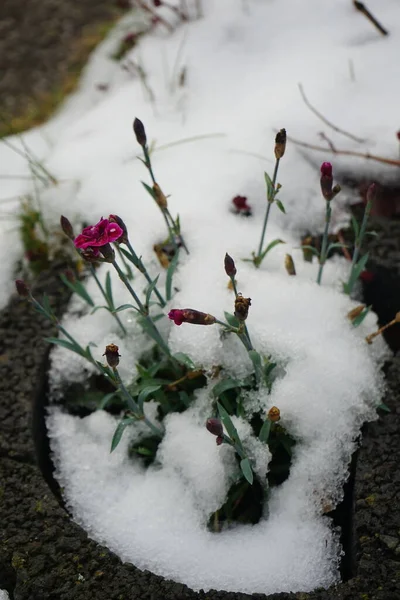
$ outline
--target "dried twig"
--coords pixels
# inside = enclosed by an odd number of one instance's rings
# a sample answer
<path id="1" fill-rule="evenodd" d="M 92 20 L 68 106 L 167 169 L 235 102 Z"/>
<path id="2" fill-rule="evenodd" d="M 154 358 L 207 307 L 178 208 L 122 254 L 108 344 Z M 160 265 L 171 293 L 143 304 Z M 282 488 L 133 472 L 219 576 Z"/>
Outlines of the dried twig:
<path id="1" fill-rule="evenodd" d="M 335 131 L 355 141 L 360 144 L 365 142 L 365 139 L 359 138 L 348 132 L 338 127 L 331 122 L 318 111 L 309 101 L 305 94 L 303 87 L 301 83 L 298 84 L 300 93 L 305 104 L 318 118 Z"/>
<path id="2" fill-rule="evenodd" d="M 356 0 L 353 0 L 353 3 L 356 9 L 366 16 L 369 21 L 377 28 L 382 35 L 388 35 L 389 32 L 384 28 L 370 12 L 365 5 L 365 4 Z"/>
<path id="3" fill-rule="evenodd" d="M 334 148 L 327 148 L 312 144 L 307 143 L 300 140 L 295 139 L 288 136 L 287 140 L 299 146 L 324 152 L 329 152 L 338 155 L 344 155 L 368 159 L 393 166 L 400 167 L 400 160 L 396 160 L 378 156 L 370 154 L 369 152 L 365 153 L 348 150 L 341 150 Z"/>
<path id="4" fill-rule="evenodd" d="M 154 18 L 154 22 L 158 22 L 164 25 L 170 32 L 174 32 L 174 27 L 165 19 L 156 13 L 156 11 L 151 7 L 146 4 L 144 0 L 135 0 L 135 2 L 139 8 L 140 8 L 144 11 L 149 13 L 152 17 L 153 20 Z"/>

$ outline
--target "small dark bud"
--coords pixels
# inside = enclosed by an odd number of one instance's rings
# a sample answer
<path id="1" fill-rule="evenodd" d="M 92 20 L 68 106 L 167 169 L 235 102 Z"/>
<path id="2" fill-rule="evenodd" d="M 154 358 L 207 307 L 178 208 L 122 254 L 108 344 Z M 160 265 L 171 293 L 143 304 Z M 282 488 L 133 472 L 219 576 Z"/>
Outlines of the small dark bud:
<path id="1" fill-rule="evenodd" d="M 296 274 L 296 272 L 294 262 L 292 256 L 288 254 L 286 254 L 285 257 L 285 268 L 287 272 L 290 276 L 295 276 Z"/>
<path id="2" fill-rule="evenodd" d="M 72 269 L 67 269 L 64 274 L 67 280 L 72 284 L 76 282 L 76 279 L 75 274 Z"/>
<path id="3" fill-rule="evenodd" d="M 376 201 L 378 193 L 378 187 L 376 183 L 371 183 L 368 188 L 366 197 L 367 199 L 367 203 L 372 203 Z"/>
<path id="4" fill-rule="evenodd" d="M 333 184 L 332 165 L 328 162 L 323 162 L 320 169 L 321 175 L 320 182 L 322 194 L 326 201 L 330 201 L 341 191 L 341 187 L 337 184 L 332 188 Z"/>
<path id="5" fill-rule="evenodd" d="M 167 208 L 168 204 L 167 202 L 167 198 L 162 191 L 160 187 L 156 182 L 153 186 L 153 191 L 155 200 L 159 207 L 163 209 Z"/>
<path id="6" fill-rule="evenodd" d="M 400 141 L 400 129 L 398 132 L 397 130 L 396 136 L 399 141 Z"/>
<path id="7" fill-rule="evenodd" d="M 251 298 L 243 298 L 242 294 L 238 294 L 235 300 L 235 308 L 234 315 L 238 320 L 242 322 L 246 320 L 248 316 L 248 311 L 251 304 Z"/>
<path id="8" fill-rule="evenodd" d="M 223 435 L 223 427 L 221 421 L 217 418 L 208 418 L 206 422 L 206 427 L 209 432 L 215 436 L 220 437 Z"/>
<path id="9" fill-rule="evenodd" d="M 115 253 L 113 249 L 109 243 L 108 243 L 103 246 L 100 247 L 100 251 L 104 258 L 106 262 L 112 263 L 115 259 Z"/>
<path id="10" fill-rule="evenodd" d="M 235 263 L 231 256 L 226 253 L 224 261 L 224 265 L 226 274 L 231 278 L 234 278 L 237 272 L 237 270 L 235 266 Z"/>
<path id="11" fill-rule="evenodd" d="M 73 230 L 73 228 L 70 222 L 66 217 L 62 215 L 60 219 L 60 224 L 62 229 L 66 236 L 70 238 L 72 240 L 75 238 Z"/>
<path id="12" fill-rule="evenodd" d="M 312 236 L 308 236 L 303 239 L 301 243 L 302 247 L 304 261 L 307 262 L 311 262 L 312 264 L 313 258 L 313 252 L 309 248 L 305 248 L 305 246 L 312 246 L 313 244 L 313 240 Z"/>
<path id="13" fill-rule="evenodd" d="M 274 150 L 275 156 L 277 160 L 281 159 L 284 155 L 286 146 L 287 134 L 286 136 L 286 131 L 283 127 L 277 134 L 275 140 L 275 148 Z"/>
<path id="14" fill-rule="evenodd" d="M 119 351 L 119 347 L 114 344 L 110 344 L 106 346 L 105 352 L 102 356 L 106 356 L 107 364 L 108 362 L 109 367 L 113 369 L 117 367 L 119 363 L 119 357 L 120 359 Z"/>
<path id="15" fill-rule="evenodd" d="M 216 439 L 216 443 L 218 446 L 222 444 L 224 441 L 224 440 L 223 436 L 218 436 Z"/>
<path id="16" fill-rule="evenodd" d="M 127 228 L 124 222 L 118 215 L 110 214 L 108 218 L 109 222 L 113 222 L 117 224 L 122 230 L 122 235 L 115 241 L 118 243 L 123 243 L 127 244 L 128 238 Z"/>
<path id="17" fill-rule="evenodd" d="M 159 7 L 162 6 L 163 2 L 162 4 L 162 0 L 153 0 L 153 4 L 155 7 Z"/>
<path id="18" fill-rule="evenodd" d="M 168 314 L 169 319 L 174 321 L 175 324 L 179 326 L 183 323 L 187 323 L 201 325 L 210 325 L 215 324 L 216 318 L 210 314 L 199 311 L 192 309 L 172 309 Z"/>
<path id="19" fill-rule="evenodd" d="M 233 210 L 238 214 L 240 214 L 246 216 L 250 216 L 252 212 L 252 208 L 251 207 L 247 202 L 247 197 L 246 197 L 238 195 L 232 199 Z"/>
<path id="20" fill-rule="evenodd" d="M 147 139 L 144 126 L 142 122 L 137 118 L 135 118 L 133 125 L 133 129 L 138 143 L 143 147 L 146 146 L 147 140 Z"/>
<path id="21" fill-rule="evenodd" d="M 25 298 L 29 297 L 29 289 L 28 287 L 23 280 L 15 280 L 16 290 L 18 294 L 21 298 Z"/>

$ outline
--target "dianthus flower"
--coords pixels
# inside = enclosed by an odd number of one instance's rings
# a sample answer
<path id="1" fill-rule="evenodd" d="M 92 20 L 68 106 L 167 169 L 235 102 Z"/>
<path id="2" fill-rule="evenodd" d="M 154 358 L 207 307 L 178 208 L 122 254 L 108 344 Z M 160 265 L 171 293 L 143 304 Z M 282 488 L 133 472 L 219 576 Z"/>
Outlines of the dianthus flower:
<path id="1" fill-rule="evenodd" d="M 106 245 L 119 239 L 123 233 L 122 228 L 116 223 L 102 218 L 96 225 L 90 226 L 83 229 L 82 233 L 77 236 L 74 241 L 75 248 L 83 249 L 101 247 Z"/>

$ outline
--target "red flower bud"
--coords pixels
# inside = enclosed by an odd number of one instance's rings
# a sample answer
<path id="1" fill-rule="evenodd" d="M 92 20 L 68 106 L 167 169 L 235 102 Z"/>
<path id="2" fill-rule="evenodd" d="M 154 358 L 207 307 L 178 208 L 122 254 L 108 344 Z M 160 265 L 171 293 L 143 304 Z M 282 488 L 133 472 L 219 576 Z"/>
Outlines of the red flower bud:
<path id="1" fill-rule="evenodd" d="M 206 427 L 209 432 L 213 435 L 219 437 L 223 436 L 223 427 L 221 422 L 220 419 L 216 418 L 208 418 L 206 422 Z"/>
<path id="2" fill-rule="evenodd" d="M 68 237 L 73 240 L 75 236 L 74 235 L 73 228 L 70 222 L 66 217 L 62 215 L 60 218 L 60 224 L 63 231 L 67 237 Z"/>
<path id="3" fill-rule="evenodd" d="M 371 183 L 368 188 L 366 198 L 368 203 L 376 201 L 378 193 L 378 187 L 376 183 Z"/>
<path id="4" fill-rule="evenodd" d="M 17 280 L 15 281 L 16 289 L 18 294 L 21 298 L 25 298 L 29 297 L 30 292 L 28 287 L 23 280 Z"/>
<path id="5" fill-rule="evenodd" d="M 322 175 L 329 177 L 332 177 L 332 164 L 328 162 L 323 162 L 320 169 Z"/>
<path id="6" fill-rule="evenodd" d="M 247 202 L 247 197 L 242 196 L 238 195 L 233 198 L 232 201 L 233 206 L 236 212 L 244 215 L 247 216 L 251 215 L 251 211 L 252 211 L 251 207 Z"/>
<path id="7" fill-rule="evenodd" d="M 275 156 L 278 161 L 280 159 L 284 156 L 286 145 L 287 136 L 286 131 L 283 127 L 277 134 L 275 140 L 275 148 L 274 150 Z"/>
<path id="8" fill-rule="evenodd" d="M 237 272 L 237 270 L 235 266 L 235 263 L 231 256 L 226 253 L 224 261 L 224 266 L 226 274 L 231 278 L 234 278 Z"/>
<path id="9" fill-rule="evenodd" d="M 205 313 L 192 309 L 172 309 L 168 314 L 169 319 L 173 320 L 176 325 L 180 325 L 185 322 L 193 324 L 204 325 L 210 325 L 214 324 L 216 320 L 215 317 L 207 313 Z"/>
<path id="10" fill-rule="evenodd" d="M 321 166 L 321 175 L 320 182 L 322 194 L 326 201 L 330 201 L 339 193 L 341 189 L 338 184 L 333 187 L 332 165 L 328 162 L 324 162 Z"/>
<path id="11" fill-rule="evenodd" d="M 142 147 L 146 146 L 147 140 L 144 124 L 137 118 L 136 117 L 133 124 L 133 128 L 137 141 Z"/>
<path id="12" fill-rule="evenodd" d="M 223 436 L 218 436 L 216 439 L 216 443 L 218 446 L 222 444 L 224 440 Z"/>
<path id="13" fill-rule="evenodd" d="M 118 215 L 110 214 L 108 219 L 110 223 L 115 223 L 119 226 L 122 231 L 122 235 L 115 241 L 118 243 L 123 243 L 127 244 L 128 238 L 127 228 L 124 222 Z"/>

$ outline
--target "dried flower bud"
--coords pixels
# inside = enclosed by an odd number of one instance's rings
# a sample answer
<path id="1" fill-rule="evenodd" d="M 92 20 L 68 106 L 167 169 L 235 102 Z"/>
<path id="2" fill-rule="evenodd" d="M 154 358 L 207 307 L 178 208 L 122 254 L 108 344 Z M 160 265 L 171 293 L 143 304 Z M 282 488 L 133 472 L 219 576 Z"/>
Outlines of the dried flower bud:
<path id="1" fill-rule="evenodd" d="M 395 323 L 399 323 L 400 321 L 400 312 L 397 312 L 395 316 L 395 319 L 393 319 L 397 322 Z"/>
<path id="2" fill-rule="evenodd" d="M 159 207 L 163 209 L 167 208 L 168 204 L 167 202 L 167 198 L 162 191 L 160 187 L 156 182 L 153 186 L 153 191 L 155 200 Z"/>
<path id="3" fill-rule="evenodd" d="M 372 203 L 376 201 L 378 193 L 378 187 L 376 183 L 371 183 L 368 187 L 366 196 L 367 202 L 368 203 Z"/>
<path id="4" fill-rule="evenodd" d="M 210 325 L 214 324 L 216 320 L 215 317 L 210 314 L 202 312 L 192 309 L 172 309 L 168 314 L 169 319 L 173 320 L 175 324 L 180 326 L 184 322 L 192 324 L 205 325 Z"/>
<path id="5" fill-rule="evenodd" d="M 285 268 L 287 272 L 290 276 L 295 276 L 296 274 L 296 272 L 294 262 L 292 256 L 288 254 L 286 254 L 285 257 Z"/>
<path id="6" fill-rule="evenodd" d="M 283 127 L 277 134 L 275 138 L 275 146 L 274 153 L 275 151 L 275 156 L 277 160 L 281 159 L 284 155 L 286 146 L 287 134 L 286 136 L 286 131 Z"/>
<path id="7" fill-rule="evenodd" d="M 234 278 L 237 272 L 237 270 L 235 266 L 235 263 L 231 256 L 226 253 L 224 260 L 224 266 L 226 274 L 231 278 Z"/>
<path id="8" fill-rule="evenodd" d="M 62 229 L 66 236 L 73 240 L 75 237 L 73 230 L 73 228 L 70 222 L 66 217 L 62 215 L 60 218 L 60 224 Z"/>
<path id="9" fill-rule="evenodd" d="M 356 318 L 362 313 L 365 308 L 365 304 L 362 304 L 357 306 L 348 312 L 347 317 L 350 321 L 352 321 Z"/>
<path id="10" fill-rule="evenodd" d="M 312 236 L 308 236 L 303 239 L 301 243 L 302 247 L 304 261 L 312 263 L 313 259 L 313 253 L 311 249 L 304 247 L 307 246 L 312 246 L 313 240 Z"/>
<path id="11" fill-rule="evenodd" d="M 15 283 L 16 286 L 16 290 L 18 294 L 21 298 L 25 298 L 29 297 L 30 293 L 29 289 L 25 282 L 22 280 L 16 280 Z"/>
<path id="12" fill-rule="evenodd" d="M 100 255 L 99 249 L 95 248 L 89 247 L 85 249 L 80 251 L 80 254 L 82 258 L 86 261 L 91 263 L 98 262 L 102 262 L 103 260 Z"/>
<path id="13" fill-rule="evenodd" d="M 218 446 L 222 444 L 224 441 L 224 440 L 223 436 L 218 436 L 216 439 L 216 443 Z"/>
<path id="14" fill-rule="evenodd" d="M 100 251 L 104 258 L 106 262 L 112 263 L 115 259 L 115 253 L 113 249 L 109 243 L 108 243 L 101 247 L 100 246 Z"/>
<path id="15" fill-rule="evenodd" d="M 114 214 L 110 214 L 108 218 L 109 222 L 112 223 L 116 223 L 121 229 L 123 233 L 122 234 L 116 241 L 118 244 L 123 243 L 127 244 L 128 238 L 127 228 L 124 222 L 119 216 Z"/>
<path id="16" fill-rule="evenodd" d="M 273 406 L 268 412 L 267 418 L 272 422 L 276 422 L 280 420 L 280 409 L 275 406 Z"/>
<path id="17" fill-rule="evenodd" d="M 75 274 L 73 270 L 69 268 L 69 269 L 66 270 L 64 274 L 67 280 L 72 284 L 76 282 L 76 279 Z"/>
<path id="18" fill-rule="evenodd" d="M 246 320 L 248 316 L 248 311 L 251 304 L 251 298 L 243 298 L 242 294 L 238 294 L 235 300 L 235 309 L 234 314 L 237 319 L 242 322 Z"/>
<path id="19" fill-rule="evenodd" d="M 147 139 L 145 129 L 143 123 L 137 118 L 135 118 L 133 125 L 133 129 L 138 143 L 143 147 L 145 147 L 147 142 Z"/>
<path id="20" fill-rule="evenodd" d="M 216 418 L 208 418 L 206 422 L 206 427 L 209 432 L 215 436 L 220 437 L 223 435 L 223 427 L 221 422 L 220 419 Z"/>
<path id="21" fill-rule="evenodd" d="M 106 356 L 107 364 L 108 362 L 109 367 L 113 369 L 117 367 L 119 363 L 119 360 L 120 356 L 118 350 L 119 352 L 119 347 L 114 344 L 110 344 L 106 346 L 105 352 L 102 356 Z"/>

